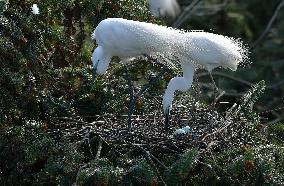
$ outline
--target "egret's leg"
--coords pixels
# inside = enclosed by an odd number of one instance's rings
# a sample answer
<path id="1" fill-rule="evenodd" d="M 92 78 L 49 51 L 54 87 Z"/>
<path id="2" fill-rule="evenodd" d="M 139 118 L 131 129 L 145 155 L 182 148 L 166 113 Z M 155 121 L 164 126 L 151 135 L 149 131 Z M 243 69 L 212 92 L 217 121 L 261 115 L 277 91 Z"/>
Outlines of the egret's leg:
<path id="1" fill-rule="evenodd" d="M 218 91 L 218 87 L 217 87 L 212 75 L 211 71 L 208 71 L 212 82 L 214 86 L 214 92 L 217 93 Z"/>

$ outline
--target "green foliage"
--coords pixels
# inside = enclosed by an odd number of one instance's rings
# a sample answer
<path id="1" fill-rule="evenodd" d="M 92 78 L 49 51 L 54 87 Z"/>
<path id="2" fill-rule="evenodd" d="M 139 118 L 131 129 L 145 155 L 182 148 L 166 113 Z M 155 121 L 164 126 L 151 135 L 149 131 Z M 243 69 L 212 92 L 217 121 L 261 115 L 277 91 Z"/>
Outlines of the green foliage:
<path id="1" fill-rule="evenodd" d="M 41 127 L 34 125 L 28 125 L 23 127 L 12 127 L 1 130 L 0 148 L 1 150 L 1 170 L 0 181 L 1 185 L 12 185 L 20 183 L 25 184 L 56 183 L 60 183 L 64 185 L 68 185 L 67 182 L 72 183 L 72 177 L 77 169 L 78 166 L 81 161 L 81 156 L 72 144 L 63 141 L 57 145 L 54 140 L 50 136 L 46 135 Z"/>
<path id="2" fill-rule="evenodd" d="M 138 159 L 133 162 L 131 168 L 130 166 L 129 172 L 127 176 L 129 176 L 130 182 L 134 185 L 152 185 L 156 183 L 157 183 L 158 179 L 157 176 L 154 171 L 150 164 L 144 159 Z"/>
<path id="3" fill-rule="evenodd" d="M 166 180 L 169 185 L 178 185 L 183 183 L 186 179 L 190 179 L 190 178 L 192 175 L 193 170 L 196 165 L 197 162 L 196 161 L 198 158 L 198 153 L 197 149 L 190 149 L 185 152 L 179 160 L 176 161 L 166 173 Z"/>
<path id="4" fill-rule="evenodd" d="M 249 90 L 247 92 L 242 98 L 241 103 L 241 107 L 247 112 L 251 112 L 253 110 L 253 106 L 258 99 L 263 93 L 266 87 L 265 85 L 265 81 L 260 81 L 260 82 L 252 86 L 253 87 Z"/>
<path id="5" fill-rule="evenodd" d="M 78 179 L 78 184 L 81 185 L 122 185 L 124 170 L 120 168 L 116 168 L 112 166 L 110 162 L 106 159 L 98 159 L 100 160 L 93 161 L 88 164 L 86 168 L 79 172 Z"/>
<path id="6" fill-rule="evenodd" d="M 239 184 L 245 184 L 245 185 L 253 183 L 257 185 L 266 183 L 267 184 L 278 184 L 283 182 L 283 176 L 281 176 L 283 171 L 282 167 L 278 167 L 279 163 L 281 164 L 283 160 L 283 150 L 275 145 L 261 145 L 256 147 L 245 147 L 242 149 L 236 149 L 229 151 L 231 153 L 225 152 L 218 156 L 214 164 L 217 163 L 217 167 L 222 168 L 222 174 L 226 173 L 226 176 L 220 176 L 220 179 L 224 179 L 234 181 L 230 183 Z M 276 155 L 281 158 L 274 159 Z"/>
<path id="7" fill-rule="evenodd" d="M 255 104 L 255 103 L 264 92 L 266 87 L 265 82 L 263 80 L 259 82 L 252 86 L 252 88 L 247 91 L 242 97 L 241 99 L 241 103 L 240 105 L 241 109 L 245 115 L 249 116 L 252 118 L 257 118 L 257 116 L 253 108 L 253 107 Z"/>
<path id="8" fill-rule="evenodd" d="M 284 124 L 282 123 L 277 123 L 273 124 L 270 124 L 268 127 L 268 131 L 270 140 L 276 143 L 282 144 L 284 141 Z"/>
<path id="9" fill-rule="evenodd" d="M 38 154 L 31 154 L 36 157 L 37 161 L 30 165 L 36 165 L 39 161 L 43 161 L 44 167 L 38 172 L 33 176 L 35 177 L 33 182 L 35 185 L 45 183 L 57 183 L 61 185 L 68 185 L 72 184 L 75 180 L 76 173 L 82 160 L 82 155 L 78 151 L 72 144 L 68 144 L 68 142 L 64 142 L 61 144 L 55 145 L 48 148 L 49 152 L 42 156 L 37 156 Z M 29 155 L 25 157 L 30 158 Z M 34 152 L 38 152 L 35 149 Z M 43 158 L 45 159 L 38 159 Z"/>

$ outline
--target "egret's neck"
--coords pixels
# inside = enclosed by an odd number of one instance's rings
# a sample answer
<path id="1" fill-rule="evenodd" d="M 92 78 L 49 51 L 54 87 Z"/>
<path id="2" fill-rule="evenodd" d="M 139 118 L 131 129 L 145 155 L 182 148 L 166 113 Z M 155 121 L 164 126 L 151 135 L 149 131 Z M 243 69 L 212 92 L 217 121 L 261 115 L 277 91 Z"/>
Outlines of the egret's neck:
<path id="1" fill-rule="evenodd" d="M 195 69 L 194 65 L 190 62 L 184 63 L 186 62 L 181 63 L 181 64 L 183 71 L 183 77 L 176 77 L 172 78 L 168 85 L 163 98 L 163 108 L 165 113 L 171 106 L 174 96 L 176 90 L 182 91 L 184 92 L 190 89 L 192 83 L 195 70 Z"/>
<path id="2" fill-rule="evenodd" d="M 181 64 L 180 62 L 183 72 L 183 77 L 189 81 L 192 82 L 193 80 L 193 78 L 196 68 L 194 64 L 190 62 L 182 62 Z"/>

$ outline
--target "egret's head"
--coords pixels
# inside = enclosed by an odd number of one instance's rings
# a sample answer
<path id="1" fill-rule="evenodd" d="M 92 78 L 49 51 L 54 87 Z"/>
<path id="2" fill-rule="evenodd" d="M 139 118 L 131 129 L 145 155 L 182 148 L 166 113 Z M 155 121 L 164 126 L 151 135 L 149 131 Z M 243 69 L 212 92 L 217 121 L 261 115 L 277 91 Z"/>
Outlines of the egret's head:
<path id="1" fill-rule="evenodd" d="M 92 56 L 93 67 L 94 73 L 96 73 L 100 75 L 105 74 L 111 60 L 111 56 L 103 47 L 99 46 L 98 46 L 93 53 Z"/>

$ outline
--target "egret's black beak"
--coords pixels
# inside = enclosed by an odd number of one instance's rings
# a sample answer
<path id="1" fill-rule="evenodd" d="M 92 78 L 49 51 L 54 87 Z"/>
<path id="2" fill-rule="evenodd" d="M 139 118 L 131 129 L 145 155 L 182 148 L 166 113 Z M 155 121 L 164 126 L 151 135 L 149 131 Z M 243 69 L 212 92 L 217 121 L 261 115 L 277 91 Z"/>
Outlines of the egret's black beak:
<path id="1" fill-rule="evenodd" d="M 92 78 L 95 82 L 96 78 L 96 74 L 97 76 L 96 71 L 98 69 L 94 68 L 93 68 L 93 73 Z"/>
<path id="2" fill-rule="evenodd" d="M 167 107 L 165 111 L 164 109 L 164 115 L 169 115 L 169 109 L 170 111 L 169 106 L 168 109 Z"/>
<path id="3" fill-rule="evenodd" d="M 93 65 L 93 73 L 92 77 L 95 82 L 96 78 L 97 72 L 96 74 L 98 63 L 99 63 L 99 59 L 97 63 Z"/>
<path id="4" fill-rule="evenodd" d="M 165 127 L 164 125 L 165 129 L 166 134 L 167 133 L 169 129 L 169 121 L 170 117 L 169 119 L 170 111 L 169 106 L 164 113 L 165 115 L 165 125 L 164 123 Z"/>

